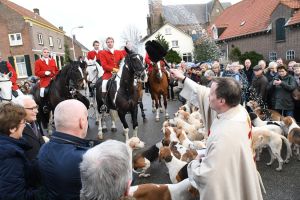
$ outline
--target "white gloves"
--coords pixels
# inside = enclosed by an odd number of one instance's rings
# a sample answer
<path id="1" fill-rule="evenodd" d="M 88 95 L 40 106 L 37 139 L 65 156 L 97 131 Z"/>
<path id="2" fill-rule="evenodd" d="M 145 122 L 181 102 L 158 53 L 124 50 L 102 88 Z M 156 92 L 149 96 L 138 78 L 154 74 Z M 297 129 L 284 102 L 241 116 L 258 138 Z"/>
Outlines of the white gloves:
<path id="1" fill-rule="evenodd" d="M 45 71 L 45 75 L 48 76 L 52 73 L 49 71 Z"/>

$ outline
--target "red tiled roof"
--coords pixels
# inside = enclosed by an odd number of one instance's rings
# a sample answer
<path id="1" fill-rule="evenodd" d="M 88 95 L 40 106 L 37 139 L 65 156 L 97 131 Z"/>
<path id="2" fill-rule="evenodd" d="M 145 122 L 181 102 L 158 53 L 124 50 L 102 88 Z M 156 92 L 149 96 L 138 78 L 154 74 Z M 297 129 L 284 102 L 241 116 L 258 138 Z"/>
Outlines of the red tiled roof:
<path id="1" fill-rule="evenodd" d="M 291 8 L 296 9 L 296 8 L 300 8 L 300 1 L 298 0 L 281 0 L 280 2 L 285 5 Z"/>
<path id="2" fill-rule="evenodd" d="M 40 16 L 35 14 L 35 13 L 20 6 L 10 1 L 6 0 L 0 0 L 0 2 L 4 4 L 11 9 L 15 11 L 24 17 L 27 17 L 37 21 L 41 23 L 51 27 L 52 28 L 56 29 L 60 31 L 57 27 L 52 24 Z"/>
<path id="3" fill-rule="evenodd" d="M 300 22 L 300 10 L 296 12 L 290 20 L 288 24 L 288 25 L 299 24 Z"/>
<path id="4" fill-rule="evenodd" d="M 300 4 L 299 0 L 243 0 L 244 1 L 239 2 L 224 10 L 224 12 L 216 19 L 214 23 L 216 27 L 220 28 L 227 24 L 225 31 L 220 35 L 219 39 L 222 40 L 227 39 L 259 32 L 266 31 L 271 22 L 270 16 L 274 10 L 279 4 L 282 1 L 282 5 L 283 4 L 292 8 L 300 8 Z M 300 21 L 296 18 L 292 20 Z M 212 30 L 207 30 L 210 32 Z"/>

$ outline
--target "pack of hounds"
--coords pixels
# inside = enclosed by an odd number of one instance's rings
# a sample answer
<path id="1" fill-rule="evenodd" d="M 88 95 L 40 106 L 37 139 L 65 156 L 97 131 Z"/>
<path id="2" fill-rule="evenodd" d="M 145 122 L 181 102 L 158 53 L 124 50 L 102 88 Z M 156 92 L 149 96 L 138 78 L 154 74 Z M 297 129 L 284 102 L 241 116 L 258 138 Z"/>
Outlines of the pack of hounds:
<path id="1" fill-rule="evenodd" d="M 172 184 L 144 184 L 130 187 L 130 195 L 138 199 L 150 200 L 153 199 L 191 200 L 199 197 L 198 190 L 192 187 L 188 179 L 187 170 L 187 166 L 189 162 L 195 159 L 199 159 L 205 155 L 207 137 L 201 114 L 197 108 L 188 103 L 179 108 L 179 110 L 174 114 L 174 118 L 165 121 L 162 126 L 162 139 L 155 144 L 148 148 L 144 149 L 145 144 L 138 137 L 132 137 L 125 142 L 133 151 L 133 166 L 134 172 L 139 174 L 139 177 L 147 177 L 151 176 L 151 163 L 157 160 L 164 163 L 168 170 L 168 174 Z M 284 117 L 274 110 L 267 110 L 270 114 L 270 120 L 263 121 L 261 111 L 256 102 L 251 101 L 246 104 L 254 111 L 248 114 L 252 122 L 252 148 L 254 157 L 258 162 L 263 148 L 267 148 L 271 158 L 267 165 L 271 165 L 276 159 L 278 163 L 277 171 L 282 171 L 284 163 L 288 163 L 293 155 L 300 161 L 300 154 L 299 150 L 300 142 L 300 128 L 296 122 L 292 117 Z M 281 152 L 283 141 L 287 149 L 285 159 L 281 158 Z"/>

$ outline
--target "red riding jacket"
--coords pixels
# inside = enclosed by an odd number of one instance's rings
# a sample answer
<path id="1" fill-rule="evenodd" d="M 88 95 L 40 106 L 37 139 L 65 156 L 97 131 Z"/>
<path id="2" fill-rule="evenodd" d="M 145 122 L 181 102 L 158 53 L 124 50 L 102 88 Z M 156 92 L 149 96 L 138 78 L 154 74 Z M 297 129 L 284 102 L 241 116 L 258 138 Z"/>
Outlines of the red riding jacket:
<path id="1" fill-rule="evenodd" d="M 100 58 L 104 73 L 102 77 L 103 80 L 107 80 L 112 77 L 112 72 L 113 68 L 115 68 L 119 69 L 119 65 L 121 60 L 123 59 L 126 54 L 126 51 L 124 50 L 114 50 L 114 51 L 113 55 L 109 50 L 104 50 L 100 52 Z"/>
<path id="2" fill-rule="evenodd" d="M 40 59 L 38 59 L 35 63 L 35 75 L 39 77 L 40 79 L 40 87 L 47 87 L 49 84 L 52 78 L 55 77 L 58 72 L 58 67 L 57 69 L 56 63 L 54 59 L 49 58 L 49 61 L 48 66 L 46 63 L 44 59 L 42 58 Z M 49 76 L 45 75 L 46 70 L 47 71 L 50 71 L 51 73 Z"/>

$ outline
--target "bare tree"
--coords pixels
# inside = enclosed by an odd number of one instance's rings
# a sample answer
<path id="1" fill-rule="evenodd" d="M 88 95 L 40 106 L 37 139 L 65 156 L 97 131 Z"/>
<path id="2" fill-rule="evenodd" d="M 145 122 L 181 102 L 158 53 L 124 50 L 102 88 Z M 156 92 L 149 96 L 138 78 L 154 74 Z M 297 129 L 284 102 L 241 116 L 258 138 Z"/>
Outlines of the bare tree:
<path id="1" fill-rule="evenodd" d="M 121 39 L 123 40 L 124 44 L 128 41 L 131 42 L 132 46 L 133 46 L 133 50 L 137 50 L 141 44 L 140 45 L 141 33 L 137 27 L 133 25 L 128 25 L 124 30 L 121 35 Z"/>

